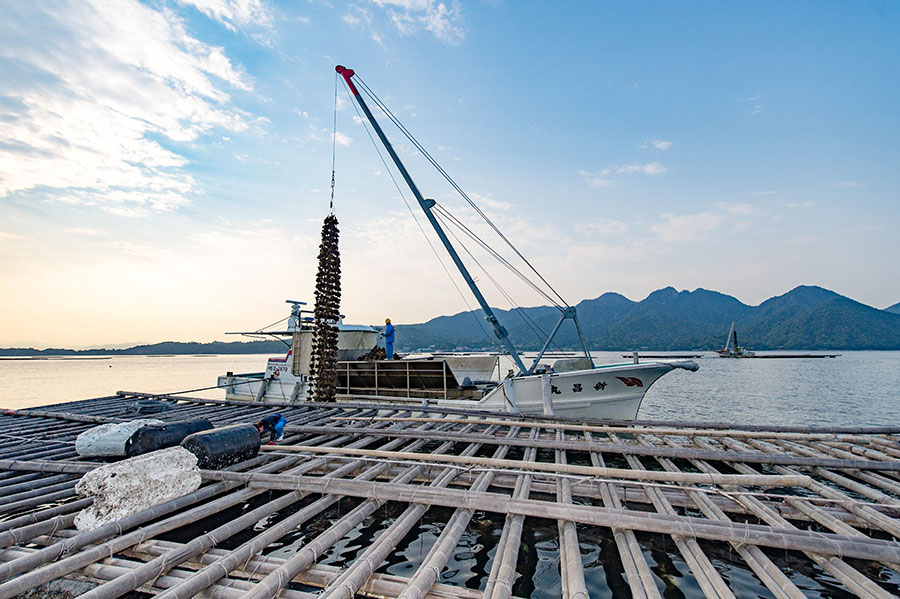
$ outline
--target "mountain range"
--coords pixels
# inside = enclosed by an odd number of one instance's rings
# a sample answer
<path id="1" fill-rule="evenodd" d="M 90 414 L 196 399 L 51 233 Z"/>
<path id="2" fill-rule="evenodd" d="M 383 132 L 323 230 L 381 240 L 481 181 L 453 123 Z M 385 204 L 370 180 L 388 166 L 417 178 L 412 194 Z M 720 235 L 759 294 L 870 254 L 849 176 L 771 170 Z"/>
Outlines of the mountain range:
<path id="1" fill-rule="evenodd" d="M 671 287 L 657 290 L 638 303 L 612 291 L 577 304 L 579 320 L 588 347 L 593 350 L 709 350 L 723 348 L 733 321 L 740 345 L 755 350 L 900 350 L 900 302 L 881 311 L 818 286 L 800 286 L 782 295 L 771 298 L 757 306 L 746 305 L 732 296 L 709 290 L 678 291 Z M 479 310 L 448 316 L 441 316 L 420 324 L 397 325 L 396 351 L 472 349 L 493 349 L 493 335 Z M 279 341 L 228 342 L 167 342 L 120 349 L 71 350 L 67 349 L 0 348 L 0 356 L 67 356 L 191 354 L 284 353 L 286 345 Z M 559 310 L 548 305 L 508 311 L 494 310 L 519 350 L 538 350 L 560 317 Z M 550 349 L 573 349 L 580 345 L 572 322 L 565 322 Z"/>
<path id="2" fill-rule="evenodd" d="M 900 350 L 900 302 L 882 311 L 818 286 L 800 286 L 782 295 L 771 298 L 757 306 L 746 305 L 733 297 L 711 290 L 678 291 L 671 287 L 658 290 L 637 303 L 617 293 L 608 293 L 577 304 L 579 320 L 588 347 L 593 350 L 709 350 L 723 347 L 733 321 L 740 345 L 751 349 Z M 421 324 L 396 326 L 398 350 L 431 349 L 450 350 L 455 348 L 488 349 L 493 347 L 488 339 L 489 327 L 478 310 L 435 318 Z M 498 319 L 504 324 L 519 349 L 538 349 L 560 316 L 559 310 L 549 305 L 508 311 L 497 310 Z M 566 322 L 554 341 L 559 349 L 575 348 L 578 344 L 577 332 L 571 322 Z"/>

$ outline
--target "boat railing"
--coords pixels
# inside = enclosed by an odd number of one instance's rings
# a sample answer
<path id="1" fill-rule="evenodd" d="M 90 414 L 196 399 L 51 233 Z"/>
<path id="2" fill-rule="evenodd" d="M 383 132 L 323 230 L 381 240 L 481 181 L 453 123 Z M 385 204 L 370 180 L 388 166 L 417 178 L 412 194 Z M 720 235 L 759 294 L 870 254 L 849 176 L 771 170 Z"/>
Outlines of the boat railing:
<path id="1" fill-rule="evenodd" d="M 475 392 L 461 388 L 454 374 L 444 360 L 380 360 L 378 361 L 342 361 L 338 363 L 336 375 L 336 393 L 341 396 L 349 396 L 398 397 L 426 399 L 456 399 Z"/>

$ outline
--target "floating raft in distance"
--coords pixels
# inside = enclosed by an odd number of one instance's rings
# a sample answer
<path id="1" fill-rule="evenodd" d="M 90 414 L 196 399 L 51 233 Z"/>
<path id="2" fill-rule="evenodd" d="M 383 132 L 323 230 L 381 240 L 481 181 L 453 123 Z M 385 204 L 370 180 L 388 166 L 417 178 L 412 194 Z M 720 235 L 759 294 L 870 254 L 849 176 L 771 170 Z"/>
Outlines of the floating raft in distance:
<path id="1" fill-rule="evenodd" d="M 706 354 L 639 354 L 637 359 L 671 359 L 694 358 L 717 357 L 747 359 L 798 359 L 821 358 L 833 358 L 840 357 L 840 354 L 780 354 L 758 355 L 737 355 L 721 356 Z M 622 358 L 633 358 L 634 354 L 624 354 Z"/>
<path id="2" fill-rule="evenodd" d="M 200 490 L 89 532 L 73 528 L 74 515 L 92 501 L 75 495 L 74 486 L 81 476 L 102 463 L 77 458 L 74 437 L 92 426 L 135 418 L 134 404 L 150 395 L 123 395 L 0 413 L 0 599 L 76 580 L 92 584 L 82 599 L 114 599 L 136 590 L 167 599 L 201 596 L 222 599 L 309 599 L 313 597 L 498 598 L 529 592 L 538 576 L 558 576 L 545 586 L 573 599 L 605 593 L 610 576 L 625 582 L 632 597 L 658 597 L 697 588 L 705 597 L 762 596 L 804 598 L 811 580 L 827 580 L 821 594 L 890 598 L 900 595 L 900 427 L 741 427 L 722 423 L 575 421 L 422 406 L 362 403 L 272 405 L 160 395 L 172 408 L 155 416 L 166 422 L 207 417 L 217 426 L 251 422 L 278 410 L 288 421 L 282 446 L 264 446 L 260 455 L 224 470 L 203 470 Z M 558 570 L 537 563 L 531 541 L 535 527 L 549 523 L 559 553 Z M 408 564 L 401 575 L 385 572 L 386 564 Z M 602 560 L 582 552 L 602 543 Z M 666 568 L 647 561 L 670 553 Z M 380 534 L 362 538 L 362 531 L 380 527 Z"/>

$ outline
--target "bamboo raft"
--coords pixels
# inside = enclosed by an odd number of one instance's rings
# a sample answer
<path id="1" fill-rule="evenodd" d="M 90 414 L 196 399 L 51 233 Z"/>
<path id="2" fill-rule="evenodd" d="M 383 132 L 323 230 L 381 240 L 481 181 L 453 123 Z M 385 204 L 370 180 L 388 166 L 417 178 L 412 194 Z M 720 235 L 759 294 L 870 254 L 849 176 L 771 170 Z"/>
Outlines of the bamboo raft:
<path id="1" fill-rule="evenodd" d="M 654 598 L 674 596 L 799 598 L 808 596 L 884 598 L 900 596 L 900 427 L 770 427 L 678 422 L 581 422 L 420 406 L 361 403 L 272 405 L 122 393 L 116 396 L 0 413 L 0 599 L 62 590 L 85 599 L 112 599 L 136 591 L 170 599 L 200 596 L 218 599 L 397 598 L 495 598 L 529 595 L 582 599 L 592 596 Z M 74 493 L 79 476 L 101 464 L 77 458 L 75 436 L 96 424 L 134 419 L 136 399 L 165 400 L 172 409 L 152 416 L 166 422 L 204 416 L 219 425 L 253 422 L 277 410 L 288 420 L 283 445 L 264 446 L 259 456 L 222 471 L 201 471 L 205 483 L 197 491 L 91 531 L 78 532 L 73 517 L 92 501 Z M 539 546 L 559 558 L 535 562 Z M 536 544 L 536 528 L 550 540 Z"/>

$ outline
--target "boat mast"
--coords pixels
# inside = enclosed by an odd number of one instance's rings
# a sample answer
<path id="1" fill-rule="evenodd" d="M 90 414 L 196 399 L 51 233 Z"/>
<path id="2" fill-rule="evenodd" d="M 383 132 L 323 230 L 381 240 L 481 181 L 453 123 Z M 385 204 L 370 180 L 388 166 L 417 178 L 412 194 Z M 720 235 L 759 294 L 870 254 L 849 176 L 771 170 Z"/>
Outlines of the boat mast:
<path id="1" fill-rule="evenodd" d="M 432 199 L 425 199 L 420 192 L 415 184 L 381 128 L 350 78 L 356 73 L 352 70 L 338 64 L 335 69 L 344 79 L 348 87 L 369 121 L 377 135 L 389 154 L 432 226 L 484 312 L 486 320 L 490 323 L 497 338 L 506 347 L 522 375 L 528 372 L 510 339 L 507 330 L 501 325 L 471 276 L 443 229 L 432 212 L 432 208 L 437 203 Z"/>

